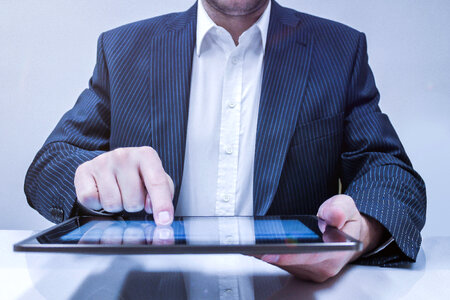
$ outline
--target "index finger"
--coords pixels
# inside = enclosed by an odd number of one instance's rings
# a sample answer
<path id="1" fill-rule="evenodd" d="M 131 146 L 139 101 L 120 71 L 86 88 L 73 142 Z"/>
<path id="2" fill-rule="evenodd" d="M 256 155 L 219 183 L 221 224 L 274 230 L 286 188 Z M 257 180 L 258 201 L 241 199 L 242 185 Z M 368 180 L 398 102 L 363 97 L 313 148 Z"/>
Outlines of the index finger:
<path id="1" fill-rule="evenodd" d="M 173 202 L 172 204 L 173 197 L 170 184 L 168 180 L 168 176 L 164 170 L 160 159 L 155 150 L 149 150 L 142 158 L 140 162 L 140 171 L 142 179 L 148 192 L 155 221 L 159 225 L 167 225 L 171 224 L 173 220 L 174 211 Z"/>

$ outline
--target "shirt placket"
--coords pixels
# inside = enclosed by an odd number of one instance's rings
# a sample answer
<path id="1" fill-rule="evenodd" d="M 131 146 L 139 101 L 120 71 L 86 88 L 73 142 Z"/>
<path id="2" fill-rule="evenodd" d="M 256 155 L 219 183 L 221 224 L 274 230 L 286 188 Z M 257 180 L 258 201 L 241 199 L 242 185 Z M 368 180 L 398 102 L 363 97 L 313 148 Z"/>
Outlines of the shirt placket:
<path id="1" fill-rule="evenodd" d="M 223 83 L 220 134 L 218 170 L 216 204 L 216 215 L 225 216 L 231 216 L 235 215 L 237 174 L 238 166 L 239 138 L 241 111 L 241 103 L 243 72 L 243 52 L 240 47 L 236 47 L 227 55 L 227 60 Z"/>

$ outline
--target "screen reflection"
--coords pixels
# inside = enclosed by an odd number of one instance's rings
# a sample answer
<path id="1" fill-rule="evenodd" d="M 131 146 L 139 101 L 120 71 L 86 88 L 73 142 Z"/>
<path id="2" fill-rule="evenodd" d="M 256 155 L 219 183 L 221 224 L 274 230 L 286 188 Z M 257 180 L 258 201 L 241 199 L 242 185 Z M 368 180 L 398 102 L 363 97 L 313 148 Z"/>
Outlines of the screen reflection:
<path id="1" fill-rule="evenodd" d="M 201 245 L 252 245 L 260 243 L 295 243 L 305 241 L 321 241 L 319 236 L 299 220 L 293 219 L 283 219 L 278 217 L 259 219 L 251 217 L 184 217 L 175 220 L 170 226 L 157 226 L 153 220 L 94 220 L 86 223 L 60 237 L 61 242 L 66 243 L 118 245 L 122 244 L 137 245 L 165 245 L 178 244 Z"/>

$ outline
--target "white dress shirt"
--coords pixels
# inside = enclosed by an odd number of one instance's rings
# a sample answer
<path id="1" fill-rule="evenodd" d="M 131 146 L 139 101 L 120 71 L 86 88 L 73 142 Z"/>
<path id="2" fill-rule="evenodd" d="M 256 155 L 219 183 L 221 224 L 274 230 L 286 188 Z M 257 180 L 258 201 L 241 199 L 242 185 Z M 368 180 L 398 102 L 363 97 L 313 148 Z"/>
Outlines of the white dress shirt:
<path id="1" fill-rule="evenodd" d="M 202 1 L 198 1 L 197 30 L 197 38 L 193 58 L 185 158 L 183 175 L 176 215 L 191 216 L 216 216 L 253 215 L 253 173 L 257 122 L 263 70 L 263 60 L 271 7 L 270 1 L 265 11 L 257 22 L 240 36 L 237 47 L 230 34 L 223 28 L 216 25 L 207 14 L 203 6 Z"/>

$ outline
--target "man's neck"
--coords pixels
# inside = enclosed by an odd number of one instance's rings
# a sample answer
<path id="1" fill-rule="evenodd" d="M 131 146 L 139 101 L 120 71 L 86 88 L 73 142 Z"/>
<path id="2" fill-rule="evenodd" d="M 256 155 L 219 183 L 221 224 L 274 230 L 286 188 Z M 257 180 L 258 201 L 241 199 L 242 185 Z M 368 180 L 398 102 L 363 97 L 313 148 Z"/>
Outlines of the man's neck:
<path id="1" fill-rule="evenodd" d="M 259 19 L 264 12 L 270 0 L 269 0 L 264 3 L 259 7 L 245 15 L 236 15 L 228 14 L 220 10 L 212 5 L 206 0 L 201 0 L 205 10 L 214 23 L 226 29 L 231 35 L 236 45 L 238 45 L 239 37 Z"/>

